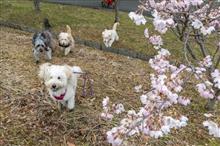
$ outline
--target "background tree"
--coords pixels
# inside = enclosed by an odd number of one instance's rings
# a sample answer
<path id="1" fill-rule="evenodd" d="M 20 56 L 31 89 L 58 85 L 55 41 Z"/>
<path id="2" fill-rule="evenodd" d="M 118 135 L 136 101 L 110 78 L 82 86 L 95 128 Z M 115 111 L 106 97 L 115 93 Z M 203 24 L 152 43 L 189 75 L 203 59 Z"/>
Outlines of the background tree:
<path id="1" fill-rule="evenodd" d="M 115 22 L 119 22 L 120 21 L 119 17 L 118 8 L 118 1 L 120 0 L 115 0 Z"/>
<path id="2" fill-rule="evenodd" d="M 34 0 L 34 9 L 38 12 L 40 12 L 40 0 Z"/>

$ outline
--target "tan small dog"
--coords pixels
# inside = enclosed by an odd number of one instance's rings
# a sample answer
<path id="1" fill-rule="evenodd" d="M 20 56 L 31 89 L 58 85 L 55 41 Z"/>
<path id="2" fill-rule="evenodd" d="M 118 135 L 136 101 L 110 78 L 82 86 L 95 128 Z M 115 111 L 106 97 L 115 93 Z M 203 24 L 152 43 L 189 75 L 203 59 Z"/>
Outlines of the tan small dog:
<path id="1" fill-rule="evenodd" d="M 75 42 L 71 33 L 71 29 L 69 25 L 66 25 L 66 32 L 61 32 L 58 37 L 59 45 L 60 46 L 62 51 L 64 51 L 64 54 L 65 56 L 69 54 L 69 53 L 75 46 Z"/>

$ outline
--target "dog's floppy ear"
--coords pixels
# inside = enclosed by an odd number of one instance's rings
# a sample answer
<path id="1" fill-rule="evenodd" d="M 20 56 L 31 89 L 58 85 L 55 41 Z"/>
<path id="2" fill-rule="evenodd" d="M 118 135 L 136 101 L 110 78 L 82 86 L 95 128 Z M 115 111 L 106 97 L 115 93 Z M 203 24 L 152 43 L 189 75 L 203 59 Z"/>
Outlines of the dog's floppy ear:
<path id="1" fill-rule="evenodd" d="M 66 25 L 66 29 L 68 34 L 71 35 L 73 35 L 71 33 L 72 31 L 69 25 Z"/>
<path id="2" fill-rule="evenodd" d="M 45 63 L 41 65 L 40 66 L 39 77 L 43 80 L 47 80 L 47 79 L 49 75 L 49 67 L 52 65 L 49 63 Z"/>
<path id="3" fill-rule="evenodd" d="M 60 34 L 59 32 L 58 39 L 60 39 L 62 35 L 61 32 Z"/>
<path id="4" fill-rule="evenodd" d="M 43 33 L 42 31 L 41 36 L 43 39 L 46 39 L 47 35 L 44 31 Z"/>
<path id="5" fill-rule="evenodd" d="M 68 79 L 70 79 L 72 77 L 73 73 L 72 72 L 72 68 L 70 66 L 66 65 L 64 65 L 64 71 Z"/>

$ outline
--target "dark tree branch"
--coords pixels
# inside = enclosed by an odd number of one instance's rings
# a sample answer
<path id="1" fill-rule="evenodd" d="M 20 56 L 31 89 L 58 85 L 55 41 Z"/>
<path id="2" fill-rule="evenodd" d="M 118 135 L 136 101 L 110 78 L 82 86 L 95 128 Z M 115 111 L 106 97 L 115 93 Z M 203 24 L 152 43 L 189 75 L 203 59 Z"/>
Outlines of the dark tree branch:
<path id="1" fill-rule="evenodd" d="M 119 17 L 118 6 L 118 1 L 120 0 L 115 0 L 115 22 L 119 22 L 120 21 Z"/>
<path id="2" fill-rule="evenodd" d="M 182 41 L 183 43 L 184 39 L 184 31 L 187 29 L 185 28 L 182 28 L 182 31 L 179 25 L 175 25 L 177 26 L 174 28 L 176 28 L 176 32 L 177 34 L 176 35 L 180 36 L 178 37 L 180 41 Z M 197 60 L 197 58 L 193 51 L 192 50 L 190 46 L 188 41 L 185 43 L 186 47 L 185 47 L 191 56 L 194 60 Z M 184 23 L 184 26 L 186 27 L 188 22 L 188 19 L 187 22 Z M 175 22 L 177 21 L 175 20 L 174 20 Z"/>
<path id="3" fill-rule="evenodd" d="M 215 53 L 214 52 L 212 59 L 213 57 L 213 60 L 214 62 L 216 55 L 217 57 L 220 56 L 220 46 L 217 46 Z"/>
<path id="4" fill-rule="evenodd" d="M 189 32 L 187 32 L 184 36 L 184 45 L 183 49 L 186 61 L 187 61 L 190 66 L 191 64 L 191 63 L 188 58 L 187 56 L 187 52 L 186 48 L 187 50 L 187 45 L 189 38 Z"/>
<path id="5" fill-rule="evenodd" d="M 178 31 L 173 28 L 171 28 L 171 30 L 175 35 L 177 38 L 180 38 L 179 33 L 176 32 Z"/>
<path id="6" fill-rule="evenodd" d="M 189 18 L 188 20 L 189 16 L 185 14 L 184 13 L 185 22 L 184 20 L 183 26 L 181 32 L 181 38 L 183 41 L 184 34 L 188 26 Z"/>
<path id="7" fill-rule="evenodd" d="M 34 9 L 38 12 L 40 12 L 40 0 L 34 0 Z"/>
<path id="8" fill-rule="evenodd" d="M 177 33 L 178 31 L 180 41 L 183 41 L 183 34 L 181 32 L 180 26 L 178 24 L 176 27 Z"/>
<path id="9" fill-rule="evenodd" d="M 195 38 L 196 42 L 199 46 L 203 56 L 204 57 L 208 56 L 207 55 L 207 51 L 205 47 L 204 42 L 202 39 L 201 35 L 199 35 L 199 32 L 195 30 L 194 31 L 195 35 L 196 33 Z"/>
<path id="10" fill-rule="evenodd" d="M 220 59 L 220 53 L 219 53 L 215 66 L 215 68 L 219 67 Z"/>
<path id="11" fill-rule="evenodd" d="M 212 68 L 212 72 L 215 68 L 218 68 L 220 63 L 220 44 L 218 44 L 216 49 L 212 57 L 213 64 Z M 215 64 L 214 65 L 214 63 L 215 63 Z"/>
<path id="12" fill-rule="evenodd" d="M 192 50 L 188 42 L 186 45 L 186 47 L 191 56 L 194 60 L 197 60 L 197 58 L 193 51 Z"/>

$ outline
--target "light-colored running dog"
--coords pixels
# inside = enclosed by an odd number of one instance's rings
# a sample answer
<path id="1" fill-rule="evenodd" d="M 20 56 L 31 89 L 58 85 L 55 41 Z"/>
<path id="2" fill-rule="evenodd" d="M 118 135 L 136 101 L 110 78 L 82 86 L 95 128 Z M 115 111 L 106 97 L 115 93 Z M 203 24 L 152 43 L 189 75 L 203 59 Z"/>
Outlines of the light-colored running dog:
<path id="1" fill-rule="evenodd" d="M 103 41 L 106 47 L 111 47 L 114 41 L 118 41 L 119 39 L 119 37 L 116 31 L 117 27 L 119 24 L 119 22 L 115 22 L 117 23 L 114 23 L 113 28 L 111 30 L 105 29 L 102 33 Z"/>
<path id="2" fill-rule="evenodd" d="M 71 29 L 69 25 L 66 25 L 66 32 L 61 32 L 58 37 L 59 45 L 60 46 L 62 51 L 64 51 L 64 54 L 65 56 L 69 54 L 69 53 L 75 46 L 75 42 L 71 33 Z"/>

